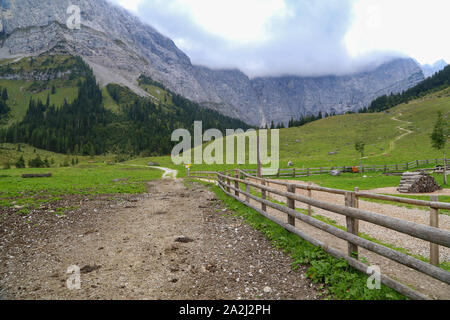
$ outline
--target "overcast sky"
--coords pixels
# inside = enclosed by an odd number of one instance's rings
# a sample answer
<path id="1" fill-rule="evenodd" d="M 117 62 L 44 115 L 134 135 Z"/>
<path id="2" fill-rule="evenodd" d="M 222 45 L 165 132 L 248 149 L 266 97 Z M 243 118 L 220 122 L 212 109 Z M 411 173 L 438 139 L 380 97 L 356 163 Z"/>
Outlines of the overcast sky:
<path id="1" fill-rule="evenodd" d="M 450 62 L 450 44 L 447 33 L 450 29 L 450 0 L 225 0 L 113 0 L 138 15 L 141 19 L 175 41 L 178 47 L 188 54 L 194 64 L 204 65 L 213 68 L 238 68 L 250 76 L 281 75 L 289 74 L 308 75 L 342 74 L 359 70 L 369 65 L 375 65 L 393 56 L 409 55 L 422 63 L 432 63 L 440 59 Z"/>

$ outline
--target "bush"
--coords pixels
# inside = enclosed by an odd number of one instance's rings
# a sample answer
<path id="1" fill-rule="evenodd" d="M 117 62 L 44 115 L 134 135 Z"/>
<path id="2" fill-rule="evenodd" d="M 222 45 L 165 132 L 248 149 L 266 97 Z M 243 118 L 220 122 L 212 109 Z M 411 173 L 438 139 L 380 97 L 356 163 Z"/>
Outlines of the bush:
<path id="1" fill-rule="evenodd" d="M 21 156 L 17 161 L 15 164 L 16 168 L 20 168 L 19 169 L 27 167 L 26 166 L 25 161 L 23 156 Z"/>
<path id="2" fill-rule="evenodd" d="M 38 156 L 34 159 L 30 160 L 28 164 L 30 168 L 45 168 L 49 167 L 48 161 L 47 159 L 44 161 L 41 159 L 39 155 L 36 155 Z"/>
<path id="3" fill-rule="evenodd" d="M 60 164 L 60 167 L 70 167 L 70 164 L 68 159 L 66 158 L 62 164 Z"/>

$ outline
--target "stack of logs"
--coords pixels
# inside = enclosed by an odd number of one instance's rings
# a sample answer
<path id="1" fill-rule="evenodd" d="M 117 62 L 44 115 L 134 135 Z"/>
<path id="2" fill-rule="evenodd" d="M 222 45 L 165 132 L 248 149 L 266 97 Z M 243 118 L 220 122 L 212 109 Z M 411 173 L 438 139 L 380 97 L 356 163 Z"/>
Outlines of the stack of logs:
<path id="1" fill-rule="evenodd" d="M 402 193 L 431 193 L 442 189 L 437 183 L 433 177 L 423 172 L 405 172 L 402 177 L 400 185 L 398 191 Z"/>

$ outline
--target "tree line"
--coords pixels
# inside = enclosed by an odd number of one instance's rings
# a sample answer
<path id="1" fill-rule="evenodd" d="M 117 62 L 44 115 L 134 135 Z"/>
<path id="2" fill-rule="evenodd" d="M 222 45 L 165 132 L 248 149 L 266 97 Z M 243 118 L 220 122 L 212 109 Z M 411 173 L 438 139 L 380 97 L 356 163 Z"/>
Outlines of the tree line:
<path id="1" fill-rule="evenodd" d="M 6 88 L 3 88 L 3 90 L 0 86 L 0 120 L 7 116 L 7 115 L 11 110 L 7 103 L 8 97 L 8 93 Z"/>
<path id="2" fill-rule="evenodd" d="M 302 116 L 298 119 L 297 120 L 292 117 L 289 122 L 288 124 L 288 128 L 299 127 L 303 126 L 309 123 L 325 118 L 336 115 L 336 113 L 329 114 L 328 112 L 324 113 L 320 112 L 316 115 L 313 114 L 311 115 Z"/>
<path id="3" fill-rule="evenodd" d="M 428 94 L 442 90 L 450 86 L 450 65 L 439 72 L 415 86 L 401 93 L 381 96 L 373 101 L 368 107 L 360 110 L 360 113 L 372 113 L 385 111 L 403 103 L 408 103 L 412 100 L 420 98 Z"/>
<path id="4" fill-rule="evenodd" d="M 180 128 L 188 129 L 193 133 L 193 121 L 203 121 L 203 129 L 216 128 L 224 132 L 226 129 L 249 128 L 244 122 L 224 116 L 215 111 L 204 108 L 178 95 L 171 93 L 174 105 L 155 104 L 148 98 L 139 97 L 129 89 L 115 85 L 108 87 L 108 91 L 112 90 L 112 97 L 116 100 L 120 96 L 127 97 L 120 102 L 120 111 L 115 113 L 105 108 L 101 89 L 98 85 L 91 69 L 83 63 L 83 77 L 78 82 L 78 95 L 72 103 L 65 101 L 61 107 L 51 106 L 49 96 L 46 102 L 31 99 L 24 119 L 20 122 L 16 123 L 5 129 L 0 130 L 0 142 L 19 143 L 27 143 L 35 147 L 59 153 L 78 155 L 97 155 L 109 152 L 148 156 L 169 155 L 175 143 L 171 141 L 171 135 L 174 130 Z"/>

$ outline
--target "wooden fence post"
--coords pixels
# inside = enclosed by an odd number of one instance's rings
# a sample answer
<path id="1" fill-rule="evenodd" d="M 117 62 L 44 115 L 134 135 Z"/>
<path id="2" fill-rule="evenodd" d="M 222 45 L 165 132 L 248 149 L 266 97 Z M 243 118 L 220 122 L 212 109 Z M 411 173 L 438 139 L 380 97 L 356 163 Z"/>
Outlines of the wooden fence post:
<path id="1" fill-rule="evenodd" d="M 432 265 L 439 266 L 440 262 L 439 251 L 439 245 L 432 243 L 430 243 L 430 262 Z M 439 228 L 439 209 L 431 208 L 430 209 L 430 226 L 432 227 Z M 432 195 L 430 201 L 433 202 L 438 202 L 438 196 L 434 195 Z"/>
<path id="2" fill-rule="evenodd" d="M 236 187 L 235 194 L 238 198 L 240 195 L 239 191 L 238 191 L 240 187 L 239 184 L 239 182 L 237 181 L 235 181 L 235 189 Z M 240 178 L 240 175 L 237 169 L 235 172 L 235 178 L 238 179 Z"/>
<path id="3" fill-rule="evenodd" d="M 352 218 L 350 217 L 346 217 L 347 231 L 348 232 L 358 236 L 358 224 L 357 219 Z M 345 196 L 345 205 L 348 207 L 355 207 L 356 205 L 356 196 L 354 192 L 348 192 Z M 348 255 L 353 258 L 358 259 L 358 246 L 355 245 L 349 242 L 348 243 Z"/>
<path id="4" fill-rule="evenodd" d="M 309 178 L 310 174 L 310 168 L 308 168 L 307 171 L 307 175 Z"/>
<path id="5" fill-rule="evenodd" d="M 353 207 L 358 208 L 359 208 L 359 199 L 357 195 L 356 194 L 357 193 L 359 192 L 359 188 L 357 187 L 355 187 L 354 191 L 355 189 L 355 206 Z"/>
<path id="6" fill-rule="evenodd" d="M 355 187 L 355 193 L 354 208 L 358 208 L 359 210 L 359 196 L 358 198 L 357 194 L 359 191 L 359 187 Z M 355 223 L 356 227 L 357 235 L 359 235 L 359 219 L 355 219 Z"/>
<path id="7" fill-rule="evenodd" d="M 246 186 L 246 193 L 250 194 L 250 187 L 247 183 Z M 249 203 L 250 203 L 250 198 L 247 194 L 246 196 L 246 202 Z"/>
<path id="8" fill-rule="evenodd" d="M 311 188 L 312 184 L 310 181 L 308 184 L 308 197 L 311 198 L 312 198 L 312 192 Z M 312 206 L 308 204 L 308 216 L 312 216 Z"/>
<path id="9" fill-rule="evenodd" d="M 406 166 L 406 171 L 410 170 L 409 169 L 409 163 L 406 163 L 405 168 Z"/>
<path id="10" fill-rule="evenodd" d="M 266 200 L 266 191 L 261 189 L 261 198 L 264 200 Z M 267 208 L 266 204 L 262 203 L 261 206 L 262 210 L 266 212 L 267 210 Z M 264 179 L 261 183 L 264 187 L 266 184 L 265 180 Z"/>
<path id="11" fill-rule="evenodd" d="M 296 178 L 296 170 L 297 169 L 293 168 L 293 178 Z"/>
<path id="12" fill-rule="evenodd" d="M 295 210 L 295 200 L 291 198 L 288 197 L 287 200 L 287 206 L 292 209 Z M 296 187 L 293 185 L 287 185 L 287 192 L 296 194 Z M 295 217 L 288 215 L 288 223 L 293 226 L 295 226 L 296 221 Z"/>

